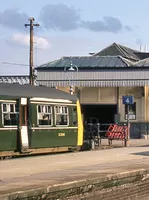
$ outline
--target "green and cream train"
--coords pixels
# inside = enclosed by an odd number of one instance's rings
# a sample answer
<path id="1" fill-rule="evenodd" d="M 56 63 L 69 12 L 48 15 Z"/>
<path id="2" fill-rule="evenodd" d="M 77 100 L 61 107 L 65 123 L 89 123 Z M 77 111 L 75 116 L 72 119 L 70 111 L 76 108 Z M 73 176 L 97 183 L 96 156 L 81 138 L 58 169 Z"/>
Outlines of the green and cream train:
<path id="1" fill-rule="evenodd" d="M 74 149 L 78 149 L 82 146 L 83 142 L 83 127 L 81 114 L 81 110 L 78 98 L 75 96 L 59 90 L 42 86 L 35 86 L 14 84 L 0 83 L 0 157 L 11 156 L 23 155 L 29 154 L 55 152 L 70 151 Z"/>

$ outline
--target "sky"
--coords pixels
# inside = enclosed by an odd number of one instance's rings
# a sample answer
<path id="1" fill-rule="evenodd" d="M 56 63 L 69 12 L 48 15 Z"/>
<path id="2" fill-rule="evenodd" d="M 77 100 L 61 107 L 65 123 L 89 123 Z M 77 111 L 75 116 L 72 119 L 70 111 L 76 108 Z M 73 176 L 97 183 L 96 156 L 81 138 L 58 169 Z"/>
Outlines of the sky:
<path id="1" fill-rule="evenodd" d="M 40 27 L 34 27 L 34 66 L 40 66 L 40 65 L 60 58 L 64 56 L 88 56 L 90 52 L 98 52 L 115 42 L 137 50 L 145 51 L 149 51 L 149 26 L 148 24 L 149 14 L 148 10 L 149 6 L 149 1 L 147 0 L 138 1 L 132 0 L 103 0 L 41 0 L 43 1 L 35 0 L 1 0 L 0 13 L 0 75 L 29 75 L 29 27 L 25 27 L 24 24 L 29 23 L 28 19 L 33 16 L 35 20 L 34 23 L 38 23 Z"/>

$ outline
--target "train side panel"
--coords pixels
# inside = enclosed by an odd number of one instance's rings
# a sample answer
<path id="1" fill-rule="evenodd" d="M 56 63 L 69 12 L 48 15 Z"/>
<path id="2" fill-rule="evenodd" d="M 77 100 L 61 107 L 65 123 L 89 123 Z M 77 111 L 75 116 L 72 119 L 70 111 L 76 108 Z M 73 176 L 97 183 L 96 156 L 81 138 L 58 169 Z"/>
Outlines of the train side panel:
<path id="1" fill-rule="evenodd" d="M 64 105 L 60 104 L 60 105 L 57 104 L 58 107 L 68 109 L 68 125 L 56 125 L 55 111 L 56 107 L 55 105 L 48 103 L 50 104 L 44 104 L 44 102 L 36 104 L 31 103 L 32 127 L 30 139 L 30 148 L 44 148 L 63 147 L 77 146 L 78 131 L 77 122 L 73 124 L 74 119 L 73 110 L 77 106 L 68 105 Z M 52 113 L 52 118 L 49 119 L 53 121 L 52 122 L 51 125 L 39 125 L 39 115 L 42 113 L 38 113 L 38 108 L 40 105 L 43 109 L 45 108 L 47 109 L 51 107 Z M 46 123 L 46 121 L 42 121 L 42 123 Z M 76 119 L 77 121 L 77 117 L 76 115 Z"/>
<path id="2" fill-rule="evenodd" d="M 67 130 L 63 130 L 63 129 L 61 130 L 36 130 L 32 132 L 31 144 L 31 148 L 39 148 L 62 147 L 72 146 L 76 146 L 77 140 L 77 131 Z"/>
<path id="3" fill-rule="evenodd" d="M 0 151 L 16 151 L 17 149 L 17 130 L 0 130 Z"/>

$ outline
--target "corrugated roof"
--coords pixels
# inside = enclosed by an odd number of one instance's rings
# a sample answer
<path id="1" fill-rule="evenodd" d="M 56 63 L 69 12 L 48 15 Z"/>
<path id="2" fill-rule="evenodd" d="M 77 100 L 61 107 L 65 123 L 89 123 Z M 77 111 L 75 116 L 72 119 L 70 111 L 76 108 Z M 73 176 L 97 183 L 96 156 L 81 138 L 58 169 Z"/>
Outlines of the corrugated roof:
<path id="1" fill-rule="evenodd" d="M 127 67 L 133 64 L 128 60 L 120 56 L 85 56 L 80 57 L 76 56 L 78 57 L 62 57 L 61 59 L 55 60 L 55 61 L 44 64 L 36 68 L 37 70 L 41 68 L 60 68 L 69 67 L 71 62 L 79 68 L 86 68 L 105 67 Z"/>
<path id="2" fill-rule="evenodd" d="M 138 52 L 134 53 L 141 59 L 139 60 L 145 59 L 149 57 L 149 52 Z"/>
<path id="3" fill-rule="evenodd" d="M 40 98 L 40 97 L 44 98 L 61 99 L 65 99 L 74 101 L 78 98 L 75 96 L 57 89 L 43 86 L 36 86 L 26 85 L 14 84 L 4 83 L 0 83 L 0 96 L 4 96 L 21 97 L 36 97 Z"/>
<path id="4" fill-rule="evenodd" d="M 149 57 L 149 53 L 145 52 L 141 52 L 127 47 L 116 43 L 113 43 L 113 44 L 105 48 L 99 52 L 92 55 L 95 56 L 104 56 L 109 55 L 114 56 L 119 55 L 128 59 L 135 61 L 139 61 L 140 59 Z"/>
<path id="5" fill-rule="evenodd" d="M 149 58 L 147 58 L 142 60 L 141 60 L 135 63 L 134 66 L 141 67 L 149 67 Z"/>

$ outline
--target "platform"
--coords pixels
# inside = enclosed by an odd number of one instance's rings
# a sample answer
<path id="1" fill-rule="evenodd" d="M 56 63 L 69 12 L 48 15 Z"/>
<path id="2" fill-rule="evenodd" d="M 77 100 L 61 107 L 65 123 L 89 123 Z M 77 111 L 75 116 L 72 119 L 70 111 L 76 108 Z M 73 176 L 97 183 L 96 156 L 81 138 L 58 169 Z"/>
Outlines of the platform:
<path id="1" fill-rule="evenodd" d="M 37 188 L 47 187 L 50 188 L 56 186 L 66 185 L 70 183 L 74 183 L 76 184 L 83 180 L 87 180 L 95 178 L 102 178 L 122 173 L 138 171 L 144 170 L 149 171 L 149 146 L 147 141 L 142 147 L 138 146 L 126 147 L 92 151 L 88 151 L 73 153 L 67 153 L 50 155 L 34 156 L 20 158 L 0 161 L 0 200 L 5 196 L 12 194 L 14 195 L 18 193 L 16 192 L 23 194 L 24 191 L 31 190 L 35 192 Z"/>

